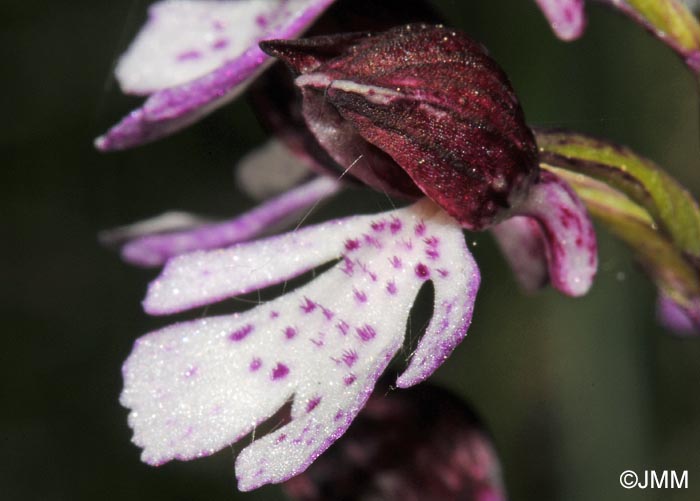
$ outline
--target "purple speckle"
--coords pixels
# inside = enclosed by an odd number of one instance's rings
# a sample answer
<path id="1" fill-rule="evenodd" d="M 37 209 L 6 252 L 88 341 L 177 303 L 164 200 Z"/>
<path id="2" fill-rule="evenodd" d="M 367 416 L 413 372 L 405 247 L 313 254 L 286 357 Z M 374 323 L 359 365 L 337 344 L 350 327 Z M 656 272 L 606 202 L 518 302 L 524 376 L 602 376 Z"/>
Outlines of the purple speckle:
<path id="1" fill-rule="evenodd" d="M 370 245 L 378 249 L 382 249 L 382 246 L 378 239 L 373 236 L 369 234 L 365 234 L 364 233 L 363 238 L 366 244 Z"/>
<path id="2" fill-rule="evenodd" d="M 318 348 L 320 348 L 324 346 L 324 342 L 323 339 L 310 339 L 311 342 Z"/>
<path id="3" fill-rule="evenodd" d="M 335 315 L 330 309 L 326 308 L 319 304 L 318 305 L 321 309 L 324 316 L 327 320 L 332 320 Z"/>
<path id="4" fill-rule="evenodd" d="M 367 296 L 365 292 L 354 289 L 354 296 L 357 302 L 362 303 L 366 303 L 367 301 Z"/>
<path id="5" fill-rule="evenodd" d="M 317 306 L 317 304 L 309 299 L 309 298 L 304 297 L 305 301 L 300 307 L 304 313 L 309 313 L 315 310 Z"/>
<path id="6" fill-rule="evenodd" d="M 259 357 L 255 357 L 251 362 L 249 367 L 250 371 L 254 372 L 258 370 L 259 370 L 262 365 L 262 361 Z"/>
<path id="7" fill-rule="evenodd" d="M 198 367 L 194 366 L 190 366 L 184 373 L 185 378 L 191 378 L 197 375 L 198 371 Z"/>
<path id="8" fill-rule="evenodd" d="M 431 260 L 435 260 L 439 258 L 439 254 L 440 255 L 438 250 L 434 248 L 427 248 L 425 252 L 427 257 Z"/>
<path id="9" fill-rule="evenodd" d="M 448 276 L 449 274 L 448 270 L 440 268 L 436 270 L 438 272 L 440 276 L 444 278 Z"/>
<path id="10" fill-rule="evenodd" d="M 225 38 L 222 38 L 217 40 L 212 44 L 212 48 L 215 50 L 220 50 L 226 48 L 229 44 L 229 40 Z"/>
<path id="11" fill-rule="evenodd" d="M 346 376 L 345 376 L 343 382 L 344 380 L 345 385 L 348 386 L 352 385 L 356 380 L 357 378 L 354 374 L 350 374 Z"/>
<path id="12" fill-rule="evenodd" d="M 343 353 L 342 357 L 342 361 L 349 367 L 352 367 L 356 362 L 358 359 L 358 355 L 356 351 L 352 350 L 347 350 Z"/>
<path id="13" fill-rule="evenodd" d="M 180 62 L 199 59 L 202 55 L 200 51 L 196 50 L 190 50 L 181 53 L 177 55 L 177 61 Z"/>
<path id="14" fill-rule="evenodd" d="M 229 340 L 236 342 L 240 341 L 247 337 L 254 329 L 254 326 L 251 324 L 247 324 L 241 328 L 236 330 L 229 335 Z"/>
<path id="15" fill-rule="evenodd" d="M 426 279 L 430 276 L 430 272 L 428 268 L 425 264 L 421 263 L 419 263 L 415 268 L 415 272 L 416 276 L 422 279 Z"/>
<path id="16" fill-rule="evenodd" d="M 341 267 L 341 271 L 347 275 L 348 276 L 352 276 L 354 272 L 354 262 L 346 257 L 345 257 L 343 261 L 343 267 Z"/>
<path id="17" fill-rule="evenodd" d="M 286 339 L 290 340 L 294 338 L 297 334 L 297 330 L 293 327 L 289 326 L 285 328 L 284 333 Z"/>
<path id="18" fill-rule="evenodd" d="M 439 243 L 439 239 L 437 237 L 433 236 L 427 238 L 423 241 L 430 247 L 437 247 Z"/>
<path id="19" fill-rule="evenodd" d="M 376 332 L 372 326 L 365 324 L 364 326 L 356 329 L 356 331 L 361 340 L 365 342 L 369 341 L 376 337 Z"/>
<path id="20" fill-rule="evenodd" d="M 220 31 L 225 29 L 225 25 L 222 21 L 218 20 L 214 20 L 216 21 L 213 21 L 212 26 L 216 31 Z"/>
<path id="21" fill-rule="evenodd" d="M 338 411 L 334 417 L 334 420 L 337 421 L 341 419 L 344 415 L 344 411 L 342 410 L 338 410 Z"/>
<path id="22" fill-rule="evenodd" d="M 306 408 L 306 412 L 309 413 L 315 409 L 321 401 L 322 398 L 320 396 L 316 396 L 308 401 Z"/>
<path id="23" fill-rule="evenodd" d="M 391 265 L 395 268 L 398 269 L 402 267 L 402 263 L 401 259 L 397 256 L 393 256 L 390 260 Z"/>
<path id="24" fill-rule="evenodd" d="M 290 370 L 284 363 L 278 362 L 276 366 L 272 369 L 271 376 L 273 380 L 276 380 L 284 378 L 288 375 Z"/>
<path id="25" fill-rule="evenodd" d="M 376 281 L 377 277 L 376 273 L 372 272 L 369 268 L 365 263 L 358 260 L 356 260 L 356 262 L 362 271 L 369 276 L 372 281 Z"/>
<path id="26" fill-rule="evenodd" d="M 426 229 L 426 224 L 422 221 L 416 225 L 415 228 L 415 233 L 417 236 L 421 236 L 425 233 Z"/>
<path id="27" fill-rule="evenodd" d="M 255 20 L 257 25 L 262 28 L 263 28 L 267 27 L 268 23 L 268 19 L 264 16 L 262 15 L 258 15 Z"/>
<path id="28" fill-rule="evenodd" d="M 359 240 L 355 239 L 348 239 L 345 243 L 345 247 L 346 251 L 350 252 L 356 250 L 360 248 L 360 244 Z"/>
<path id="29" fill-rule="evenodd" d="M 402 228 L 402 222 L 398 219 L 395 217 L 393 217 L 391 222 L 390 225 L 390 230 L 392 234 L 395 234 L 399 232 Z"/>
<path id="30" fill-rule="evenodd" d="M 276 311 L 272 311 L 270 314 L 270 319 L 274 319 L 279 317 L 279 312 Z"/>
<path id="31" fill-rule="evenodd" d="M 287 437 L 287 435 L 283 433 L 278 436 L 276 440 L 276 443 L 281 443 L 285 441 Z"/>
<path id="32" fill-rule="evenodd" d="M 386 223 L 382 220 L 383 221 L 373 222 L 371 223 L 371 227 L 374 231 L 379 232 L 383 231 L 385 228 Z"/>
<path id="33" fill-rule="evenodd" d="M 387 283 L 386 289 L 389 294 L 394 295 L 397 293 L 397 287 L 394 281 L 392 280 Z"/>
<path id="34" fill-rule="evenodd" d="M 347 334 L 349 330 L 349 326 L 345 321 L 341 320 L 336 326 L 339 330 L 342 335 L 347 335 Z"/>

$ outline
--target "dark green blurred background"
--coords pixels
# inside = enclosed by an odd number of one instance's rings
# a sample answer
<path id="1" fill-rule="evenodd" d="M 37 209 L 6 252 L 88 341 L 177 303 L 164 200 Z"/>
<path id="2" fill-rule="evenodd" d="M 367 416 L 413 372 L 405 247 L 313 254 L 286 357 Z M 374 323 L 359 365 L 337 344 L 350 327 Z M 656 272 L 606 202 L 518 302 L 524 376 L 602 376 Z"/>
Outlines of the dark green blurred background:
<path id="1" fill-rule="evenodd" d="M 168 320 L 147 318 L 138 305 L 154 273 L 131 268 L 96 243 L 97 231 L 176 208 L 225 217 L 253 203 L 235 190 L 231 169 L 239 157 L 263 139 L 244 101 L 239 101 L 175 137 L 131 151 L 105 155 L 93 151 L 92 140 L 139 101 L 121 96 L 110 73 L 115 60 L 145 19 L 146 1 L 75 0 L 66 2 L 4 0 L 0 44 L 3 58 L 1 135 L 3 224 L 2 279 L 3 334 L 0 493 L 3 500 L 183 500 L 280 499 L 280 489 L 270 486 L 248 496 L 237 493 L 233 474 L 234 450 L 229 448 L 210 458 L 154 468 L 141 464 L 118 399 L 121 386 L 120 366 L 136 337 Z M 698 396 L 700 340 L 675 339 L 654 324 L 654 290 L 620 246 L 601 231 L 599 277 L 590 295 L 575 301 L 548 291 L 529 298 L 520 293 L 488 235 L 468 235 L 482 272 L 483 282 L 470 335 L 432 380 L 456 391 L 475 405 L 490 426 L 502 456 L 507 483 L 513 500 L 700 500 L 700 400 Z M 700 194 L 698 99 L 692 77 L 671 52 L 628 21 L 597 5 L 589 6 L 590 26 L 583 40 L 568 45 L 555 39 L 532 0 L 444 0 L 438 2 L 453 23 L 486 44 L 509 74 L 532 125 L 572 128 L 615 139 L 658 161 L 695 193 Z M 683 491 L 624 491 L 617 481 L 623 469 L 689 470 L 690 489 Z M 317 211 L 314 221 L 339 213 L 386 208 L 387 201 L 353 192 Z"/>

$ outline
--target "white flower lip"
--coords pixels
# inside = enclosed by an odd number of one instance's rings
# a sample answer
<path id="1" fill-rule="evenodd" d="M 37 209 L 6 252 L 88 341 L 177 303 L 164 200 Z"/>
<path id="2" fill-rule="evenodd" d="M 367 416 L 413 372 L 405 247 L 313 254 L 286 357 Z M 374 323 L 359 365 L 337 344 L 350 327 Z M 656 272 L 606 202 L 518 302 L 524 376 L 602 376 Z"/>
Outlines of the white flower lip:
<path id="1" fill-rule="evenodd" d="M 436 370 L 466 334 L 480 280 L 478 269 L 465 244 L 460 226 L 430 201 L 426 200 L 409 207 L 377 215 L 353 217 L 329 222 L 265 240 L 237 245 L 225 250 L 192 253 L 173 259 L 151 286 L 144 304 L 149 313 L 170 313 L 206 304 L 282 281 L 328 261 L 341 258 L 335 266 L 301 288 L 245 312 L 177 324 L 139 338 L 124 367 L 125 386 L 120 402 L 131 410 L 129 422 L 134 430 L 134 442 L 143 448 L 143 461 L 153 464 L 208 455 L 238 440 L 293 398 L 292 422 L 245 447 L 235 464 L 240 490 L 251 490 L 263 484 L 281 482 L 302 471 L 345 431 L 372 391 L 376 381 L 402 345 L 410 307 L 423 283 L 431 279 L 435 292 L 434 315 L 405 372 L 398 378 L 397 385 L 404 388 L 421 382 Z"/>

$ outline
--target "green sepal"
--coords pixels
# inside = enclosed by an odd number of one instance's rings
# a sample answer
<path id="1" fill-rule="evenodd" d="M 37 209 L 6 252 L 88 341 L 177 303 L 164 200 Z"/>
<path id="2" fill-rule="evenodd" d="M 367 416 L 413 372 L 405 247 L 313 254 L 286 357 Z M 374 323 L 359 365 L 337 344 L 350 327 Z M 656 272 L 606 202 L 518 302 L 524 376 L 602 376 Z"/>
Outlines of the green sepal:
<path id="1" fill-rule="evenodd" d="M 587 207 L 592 216 L 599 221 L 633 250 L 636 257 L 659 290 L 683 308 L 690 312 L 697 308 L 697 303 L 700 298 L 700 277 L 698 271 L 668 237 L 661 232 L 648 212 L 625 195 L 604 183 L 583 174 L 542 164 L 542 167 L 554 173 L 566 181 L 577 193 Z"/>
<path id="2" fill-rule="evenodd" d="M 695 16 L 681 0 L 627 0 L 627 4 L 643 18 L 643 22 L 661 39 L 666 41 L 676 49 L 686 54 L 700 50 L 700 26 Z"/>
<path id="3" fill-rule="evenodd" d="M 681 185 L 654 163 L 636 154 L 628 148 L 580 134 L 558 131 L 541 131 L 536 131 L 541 162 L 582 174 L 601 181 L 625 194 L 631 200 L 646 210 L 657 227 L 657 231 L 665 237 L 690 259 L 700 261 L 700 210 L 695 200 Z"/>
<path id="4" fill-rule="evenodd" d="M 540 165 L 561 177 L 575 190 L 594 217 L 631 248 L 635 256 L 657 287 L 660 294 L 674 302 L 694 325 L 696 331 L 700 331 L 700 210 L 694 198 L 674 179 L 653 162 L 638 155 L 628 148 L 583 135 L 560 131 L 540 131 L 535 131 L 540 153 Z"/>

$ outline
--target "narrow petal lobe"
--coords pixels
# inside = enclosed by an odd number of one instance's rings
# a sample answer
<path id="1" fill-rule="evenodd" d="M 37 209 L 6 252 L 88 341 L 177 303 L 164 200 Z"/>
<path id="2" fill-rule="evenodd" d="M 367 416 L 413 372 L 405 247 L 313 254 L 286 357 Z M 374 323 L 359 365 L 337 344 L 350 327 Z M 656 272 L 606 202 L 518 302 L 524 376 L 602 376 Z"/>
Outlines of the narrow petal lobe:
<path id="1" fill-rule="evenodd" d="M 146 267 L 162 266 L 168 259 L 178 255 L 198 250 L 207 250 L 230 246 L 235 243 L 249 240 L 267 231 L 272 227 L 278 227 L 292 222 L 301 216 L 301 212 L 336 193 L 340 188 L 340 184 L 330 178 L 322 177 L 311 181 L 263 203 L 231 220 L 215 223 L 201 224 L 190 229 L 159 234 L 147 234 L 128 242 L 122 249 L 121 253 L 124 260 L 134 265 Z"/>
<path id="2" fill-rule="evenodd" d="M 585 207 L 574 191 L 560 178 L 548 171 L 542 171 L 539 182 L 532 187 L 527 198 L 517 209 L 518 214 L 531 217 L 539 223 L 544 239 L 551 283 L 558 290 L 567 295 L 578 296 L 585 294 L 590 287 L 598 266 L 597 251 L 597 243 L 593 226 Z"/>

